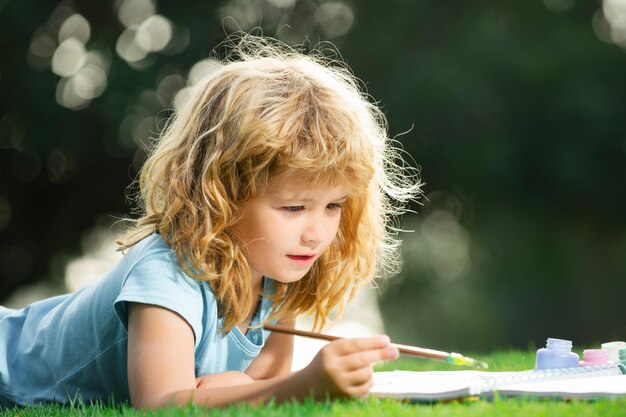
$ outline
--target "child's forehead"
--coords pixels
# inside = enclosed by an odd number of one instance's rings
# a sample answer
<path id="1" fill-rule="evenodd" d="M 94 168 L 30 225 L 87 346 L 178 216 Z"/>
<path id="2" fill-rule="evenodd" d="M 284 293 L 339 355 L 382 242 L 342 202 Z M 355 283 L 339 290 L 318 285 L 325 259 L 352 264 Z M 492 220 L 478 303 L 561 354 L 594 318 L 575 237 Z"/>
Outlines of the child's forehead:
<path id="1" fill-rule="evenodd" d="M 319 183 L 300 177 L 296 174 L 292 173 L 291 175 L 284 175 L 277 179 L 266 192 L 267 197 L 286 199 L 305 199 L 310 198 L 314 195 L 324 194 L 324 195 L 341 197 L 348 196 L 347 187 L 339 184 Z"/>

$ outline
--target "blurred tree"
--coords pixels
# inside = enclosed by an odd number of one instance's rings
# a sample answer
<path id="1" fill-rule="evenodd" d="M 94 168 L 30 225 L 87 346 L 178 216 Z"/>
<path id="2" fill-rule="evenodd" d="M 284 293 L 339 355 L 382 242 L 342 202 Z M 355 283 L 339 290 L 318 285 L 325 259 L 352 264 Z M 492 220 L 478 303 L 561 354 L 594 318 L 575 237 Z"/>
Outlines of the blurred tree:
<path id="1" fill-rule="evenodd" d="M 626 324 L 621 317 L 621 295 L 626 288 L 625 276 L 626 146 L 623 121 L 626 60 L 622 50 L 599 40 L 591 22 L 598 16 L 598 3 L 558 2 L 462 4 L 444 1 L 403 3 L 402 12 L 385 4 L 386 12 L 373 6 L 358 16 L 362 27 L 380 27 L 380 31 L 355 30 L 342 46 L 349 62 L 358 66 L 374 97 L 383 97 L 391 125 L 396 133 L 415 125 L 412 132 L 400 138 L 422 167 L 429 199 L 412 224 L 417 233 L 405 236 L 405 268 L 399 279 L 391 281 L 380 302 L 390 331 L 406 342 L 483 349 L 496 345 L 526 346 L 529 341 L 542 345 L 546 336 L 570 337 L 580 344 L 625 337 Z M 366 55 L 365 48 L 372 51 L 370 65 L 361 65 L 358 58 Z M 392 320 L 401 315 L 410 320 Z"/>

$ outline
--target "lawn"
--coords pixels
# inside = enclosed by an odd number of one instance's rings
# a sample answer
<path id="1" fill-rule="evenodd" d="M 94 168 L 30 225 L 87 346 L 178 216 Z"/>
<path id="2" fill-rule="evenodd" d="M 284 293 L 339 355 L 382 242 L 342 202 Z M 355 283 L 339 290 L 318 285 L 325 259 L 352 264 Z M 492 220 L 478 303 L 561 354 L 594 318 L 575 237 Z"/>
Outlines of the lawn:
<path id="1" fill-rule="evenodd" d="M 626 397 L 620 399 L 589 401 L 580 400 L 570 401 L 563 401 L 497 398 L 491 401 L 483 400 L 468 400 L 456 402 L 429 404 L 416 404 L 372 398 L 359 400 L 318 402 L 308 401 L 303 403 L 271 404 L 256 407 L 248 406 L 233 406 L 229 408 L 208 411 L 194 406 L 147 412 L 137 411 L 127 407 L 108 407 L 101 405 L 89 406 L 78 404 L 72 407 L 43 406 L 5 411 L 2 416 L 38 417 L 43 416 L 73 417 L 78 416 L 157 416 L 168 417 L 217 416 L 259 417 L 278 416 L 282 417 L 307 416 L 348 416 L 353 417 L 408 416 L 440 417 L 455 416 L 545 416 L 549 417 L 570 416 L 582 417 L 589 416 L 626 416 Z M 534 359 L 534 352 L 509 351 L 495 353 L 485 357 L 476 357 L 489 363 L 491 370 L 506 371 L 515 371 L 532 368 Z M 402 359 L 396 362 L 379 366 L 376 370 L 407 369 L 416 370 L 457 369 L 445 364 L 429 361 Z"/>

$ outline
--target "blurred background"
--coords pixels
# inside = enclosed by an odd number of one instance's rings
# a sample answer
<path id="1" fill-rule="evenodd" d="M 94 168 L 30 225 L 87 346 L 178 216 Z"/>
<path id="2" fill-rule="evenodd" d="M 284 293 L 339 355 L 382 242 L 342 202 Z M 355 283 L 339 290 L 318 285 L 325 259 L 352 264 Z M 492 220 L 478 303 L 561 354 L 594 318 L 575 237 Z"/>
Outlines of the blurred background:
<path id="1" fill-rule="evenodd" d="M 208 53 L 231 32 L 261 27 L 264 33 L 290 43 L 332 41 L 388 117 L 390 137 L 396 137 L 421 170 L 425 196 L 404 219 L 403 271 L 375 289 L 385 329 L 398 342 L 453 350 L 478 351 L 542 346 L 547 337 L 572 338 L 576 346 L 626 338 L 626 107 L 626 0 L 535 0 L 520 2 L 421 0 L 242 0 L 169 2 L 154 0 L 31 2 L 0 0 L 0 304 L 19 306 L 38 298 L 73 290 L 104 271 L 118 258 L 113 241 L 116 219 L 133 213 L 125 195 L 145 156 L 145 147 L 198 76 L 212 67 Z"/>

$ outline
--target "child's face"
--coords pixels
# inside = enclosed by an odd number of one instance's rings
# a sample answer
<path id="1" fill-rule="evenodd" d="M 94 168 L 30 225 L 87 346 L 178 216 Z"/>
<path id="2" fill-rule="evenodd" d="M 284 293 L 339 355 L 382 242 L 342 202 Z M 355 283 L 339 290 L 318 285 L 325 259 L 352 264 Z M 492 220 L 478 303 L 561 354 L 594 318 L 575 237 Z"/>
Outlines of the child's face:
<path id="1" fill-rule="evenodd" d="M 266 276 L 280 282 L 286 283 L 298 281 L 306 274 L 314 263 L 332 242 L 337 234 L 341 215 L 342 205 L 346 199 L 346 193 L 344 187 L 318 187 L 289 176 L 285 176 L 263 195 L 249 200 L 242 204 L 243 218 L 234 228 L 250 266 L 254 284 L 260 285 L 261 277 Z"/>

